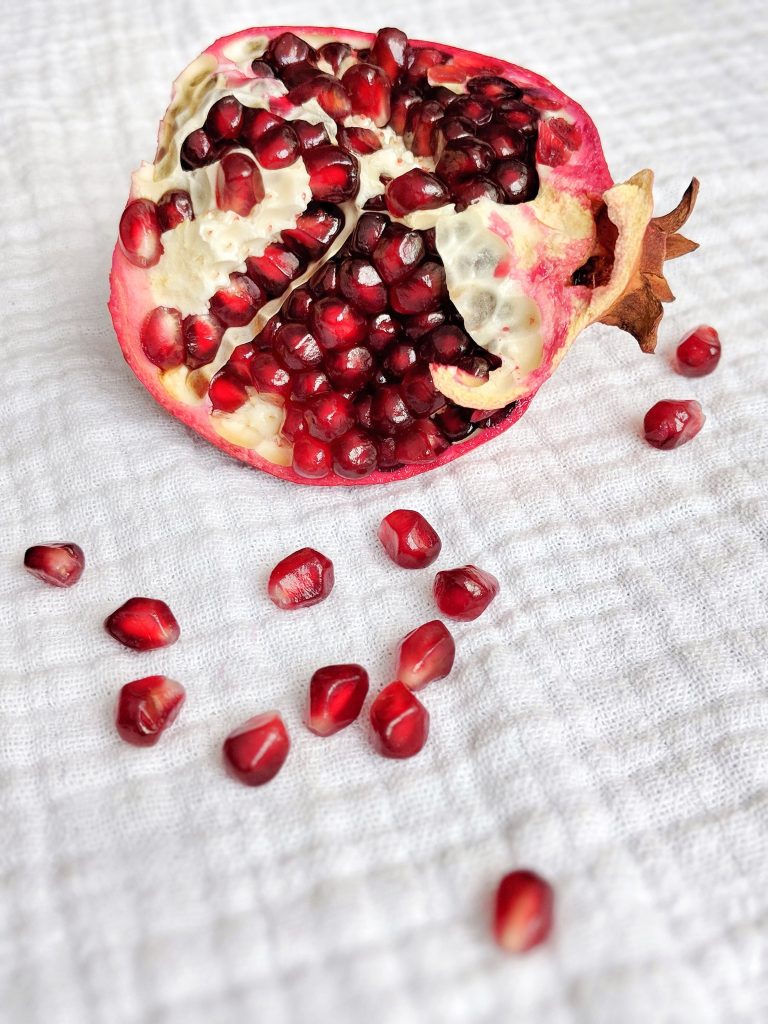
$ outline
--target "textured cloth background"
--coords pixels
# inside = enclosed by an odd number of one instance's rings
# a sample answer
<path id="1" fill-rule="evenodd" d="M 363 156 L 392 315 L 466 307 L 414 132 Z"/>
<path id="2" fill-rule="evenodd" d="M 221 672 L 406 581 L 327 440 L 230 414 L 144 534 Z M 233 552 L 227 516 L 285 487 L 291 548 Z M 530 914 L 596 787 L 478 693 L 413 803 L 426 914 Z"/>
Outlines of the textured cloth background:
<path id="1" fill-rule="evenodd" d="M 624 0 L 608 5 L 539 0 L 535 4 L 338 0 L 268 7 L 230 0 L 223 15 L 205 0 L 108 2 L 4 4 L 2 31 L 2 369 L 0 501 L 0 1018 L 4 1024 L 360 1024 L 635 1024 L 764 1022 L 768 1017 L 768 519 L 765 55 L 768 50 L 764 2 Z M 702 249 L 669 268 L 678 301 L 667 311 L 657 358 L 642 357 L 630 337 L 602 327 L 588 331 L 514 431 L 446 469 L 386 488 L 317 490 L 287 486 L 229 460 L 161 412 L 124 365 L 106 312 L 108 263 L 132 168 L 151 155 L 172 77 L 218 35 L 277 19 L 298 24 L 399 25 L 410 33 L 497 54 L 540 71 L 582 102 L 599 126 L 615 179 L 654 166 L 659 213 L 668 211 L 696 172 L 703 194 L 688 231 Z M 374 538 L 380 516 L 401 505 L 422 510 L 444 537 L 438 569 L 471 561 L 498 574 L 503 594 L 478 623 L 459 626 L 457 671 L 426 692 L 433 735 L 417 760 L 392 764 L 372 754 L 361 726 L 323 742 L 302 730 L 299 714 L 308 676 L 321 663 L 360 659 L 377 687 L 389 681 L 396 641 L 432 613 L 431 572 L 409 574 L 387 563 Z M 498 876 L 517 865 L 533 865 L 553 881 L 558 898 L 557 933 L 545 949 L 518 961 L 501 956 L 489 941 L 488 906 Z M 154 751 L 126 747 L 112 729 L 113 700 L 122 682 L 163 671 L 185 682 L 189 700 L 175 728 Z M 259 792 L 234 785 L 220 767 L 220 740 L 244 718 L 274 706 L 283 711 L 295 743 L 279 779 Z M 335 559 L 338 583 L 330 601 L 304 614 L 282 615 L 265 599 L 265 576 L 278 557 L 309 543 Z M 118 647 L 101 629 L 106 614 L 134 593 L 164 597 L 182 622 L 182 642 L 167 651 L 139 656 Z M 697 441 L 672 454 L 648 449 L 637 433 L 646 408 L 668 396 L 700 398 L 709 418 Z M 19 569 L 25 546 L 49 539 L 77 540 L 88 554 L 88 572 L 72 592 L 47 589 Z M 682 331 L 703 320 L 720 328 L 725 354 L 716 375 L 690 382 L 673 374 L 668 360 Z"/>

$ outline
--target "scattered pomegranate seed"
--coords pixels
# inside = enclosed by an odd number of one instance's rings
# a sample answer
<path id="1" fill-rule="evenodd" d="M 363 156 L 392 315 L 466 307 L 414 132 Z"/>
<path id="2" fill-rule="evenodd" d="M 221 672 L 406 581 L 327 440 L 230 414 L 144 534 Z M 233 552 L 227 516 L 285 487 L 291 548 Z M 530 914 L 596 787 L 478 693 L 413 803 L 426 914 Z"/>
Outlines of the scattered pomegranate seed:
<path id="1" fill-rule="evenodd" d="M 122 687 L 117 704 L 116 723 L 117 731 L 123 740 L 137 746 L 152 746 L 156 744 L 164 730 L 174 722 L 185 699 L 185 689 L 181 684 L 165 676 L 156 675 L 129 682 Z"/>
<path id="2" fill-rule="evenodd" d="M 84 553 L 78 545 L 71 543 L 54 543 L 45 545 L 36 545 L 27 549 L 24 556 L 24 567 L 30 573 L 50 585 L 61 588 L 68 588 L 77 583 L 81 577 L 85 566 Z"/>
<path id="3" fill-rule="evenodd" d="M 141 597 L 135 597 L 130 599 L 112 613 L 105 621 L 105 629 L 117 640 L 125 646 L 141 651 L 157 649 L 169 646 L 178 640 L 180 633 L 179 625 L 167 604 L 160 600 Z"/>
<path id="4" fill-rule="evenodd" d="M 185 349 L 183 337 L 181 313 L 176 309 L 160 306 L 150 312 L 142 325 L 140 339 L 143 352 L 153 364 L 164 370 L 181 365 L 185 360 Z"/>
<path id="5" fill-rule="evenodd" d="M 389 181 L 385 191 L 387 208 L 393 216 L 402 217 L 417 210 L 436 209 L 449 203 L 449 196 L 445 186 L 437 177 L 419 168 L 415 168 Z"/>
<path id="6" fill-rule="evenodd" d="M 325 556 L 312 548 L 306 547 L 294 552 L 280 561 L 271 572 L 268 584 L 268 592 L 270 599 L 278 608 L 289 610 L 315 605 L 325 599 L 331 592 L 334 582 L 333 563 Z"/>
<path id="7" fill-rule="evenodd" d="M 378 537 L 391 560 L 403 568 L 420 569 L 432 564 L 439 555 L 441 548 L 440 536 L 421 514 L 412 510 L 400 509 L 392 512 L 383 519 L 378 530 Z"/>
<path id="8" fill-rule="evenodd" d="M 654 447 L 663 450 L 673 449 L 688 442 L 698 434 L 706 420 L 700 404 L 693 400 L 673 400 L 669 399 L 657 402 L 646 414 L 644 420 L 644 433 L 646 441 Z"/>
<path id="9" fill-rule="evenodd" d="M 191 198 L 188 192 L 181 190 L 173 190 L 165 193 L 157 203 L 157 215 L 161 233 L 170 230 L 187 220 L 194 220 L 194 213 Z"/>
<path id="10" fill-rule="evenodd" d="M 133 265 L 144 268 L 153 266 L 158 263 L 163 252 L 163 248 L 160 238 L 161 231 L 156 203 L 147 199 L 136 199 L 129 203 L 122 214 L 119 225 L 119 238 L 122 250 L 126 257 Z"/>
<path id="11" fill-rule="evenodd" d="M 679 373 L 688 377 L 697 377 L 704 376 L 714 371 L 718 364 L 721 356 L 721 344 L 717 331 L 710 326 L 700 325 L 685 335 L 679 344 L 676 351 L 676 367 Z"/>
<path id="12" fill-rule="evenodd" d="M 350 66 L 342 75 L 342 82 L 351 100 L 352 114 L 369 118 L 377 127 L 382 128 L 389 122 L 391 110 L 390 105 L 391 86 L 389 77 L 383 69 L 373 64 L 359 63 Z"/>
<path id="13" fill-rule="evenodd" d="M 433 620 L 412 630 L 403 640 L 398 648 L 397 678 L 412 690 L 420 690 L 430 682 L 444 678 L 451 672 L 455 658 L 455 642 L 450 632 L 440 620 Z"/>
<path id="14" fill-rule="evenodd" d="M 358 664 L 343 664 L 324 667 L 315 672 L 311 678 L 304 720 L 310 730 L 319 736 L 329 736 L 345 728 L 357 719 L 364 703 L 369 687 L 368 673 Z"/>
<path id="15" fill-rule="evenodd" d="M 421 751 L 427 741 L 429 730 L 429 715 L 426 709 L 414 694 L 400 681 L 395 681 L 386 686 L 376 697 L 371 705 L 370 716 L 373 733 L 373 742 L 378 752 L 387 757 L 401 759 L 412 757 Z"/>
<path id="16" fill-rule="evenodd" d="M 439 610 L 448 617 L 464 621 L 474 620 L 482 614 L 499 592 L 499 582 L 494 576 L 470 564 L 456 569 L 437 572 L 434 584 L 434 597 Z"/>
<path id="17" fill-rule="evenodd" d="M 548 882 L 531 870 L 516 870 L 503 877 L 496 894 L 493 928 L 496 942 L 504 950 L 511 953 L 527 952 L 547 939 L 552 929 L 554 897 L 552 889 Z"/>
<path id="18" fill-rule="evenodd" d="M 251 718 L 228 736 L 223 745 L 223 753 L 228 773 L 244 784 L 250 786 L 261 786 L 272 780 L 282 767 L 289 753 L 290 741 L 284 722 L 277 711 L 270 711 Z"/>

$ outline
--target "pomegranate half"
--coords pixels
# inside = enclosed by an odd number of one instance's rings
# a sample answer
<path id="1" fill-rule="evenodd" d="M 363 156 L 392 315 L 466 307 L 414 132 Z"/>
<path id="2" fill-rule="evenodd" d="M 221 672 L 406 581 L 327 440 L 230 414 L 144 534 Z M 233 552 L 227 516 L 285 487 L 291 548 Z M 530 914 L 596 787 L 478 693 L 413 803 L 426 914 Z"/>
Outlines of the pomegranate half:
<path id="1" fill-rule="evenodd" d="M 694 205 L 698 184 L 694 178 L 676 209 L 662 218 L 652 216 L 651 170 L 614 184 L 606 165 L 596 129 L 584 110 L 539 75 L 501 60 L 407 37 L 391 27 L 372 35 L 340 29 L 271 27 L 250 29 L 216 41 L 178 77 L 161 127 L 155 160 L 135 172 L 112 261 L 110 311 L 124 356 L 140 380 L 167 410 L 225 452 L 264 471 L 294 482 L 326 485 L 388 482 L 445 464 L 505 430 L 520 417 L 580 331 L 597 320 L 632 332 L 644 351 L 653 351 L 663 303 L 674 298 L 663 275 L 663 263 L 697 247 L 678 233 Z"/>

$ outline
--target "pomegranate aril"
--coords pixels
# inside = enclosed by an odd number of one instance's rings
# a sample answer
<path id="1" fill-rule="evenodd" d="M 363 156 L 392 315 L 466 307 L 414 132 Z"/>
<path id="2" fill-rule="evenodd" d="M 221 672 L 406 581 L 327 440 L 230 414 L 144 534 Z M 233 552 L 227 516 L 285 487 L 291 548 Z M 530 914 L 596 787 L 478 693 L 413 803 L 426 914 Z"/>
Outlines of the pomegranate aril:
<path id="1" fill-rule="evenodd" d="M 495 158 L 495 154 L 490 146 L 473 138 L 455 140 L 447 145 L 435 168 L 435 174 L 452 185 L 471 176 L 485 174 L 493 165 Z"/>
<path id="2" fill-rule="evenodd" d="M 339 264 L 335 261 L 331 261 L 320 267 L 312 276 L 309 282 L 309 286 L 314 295 L 320 298 L 339 295 Z"/>
<path id="3" fill-rule="evenodd" d="M 396 672 L 397 678 L 411 690 L 418 691 L 429 683 L 446 677 L 452 669 L 455 658 L 455 642 L 450 632 L 440 620 L 433 620 L 416 628 L 405 637 L 399 646 Z"/>
<path id="4" fill-rule="evenodd" d="M 373 252 L 373 263 L 381 278 L 388 284 L 395 284 L 405 278 L 418 266 L 425 254 L 424 244 L 420 234 L 415 231 L 404 231 L 396 230 L 386 231 Z"/>
<path id="5" fill-rule="evenodd" d="M 427 368 L 414 367 L 404 375 L 400 388 L 400 392 L 410 411 L 418 416 L 430 416 L 446 406 L 446 398 L 435 387 L 431 374 Z"/>
<path id="6" fill-rule="evenodd" d="M 223 368 L 216 373 L 212 379 L 208 389 L 208 397 L 214 410 L 225 413 L 230 413 L 235 411 L 245 403 L 248 397 L 246 386 L 242 379 Z"/>
<path id="7" fill-rule="evenodd" d="M 292 465 L 294 472 L 301 477 L 309 479 L 319 479 L 328 475 L 332 468 L 332 457 L 329 445 L 311 436 L 301 436 L 295 441 L 293 450 Z"/>
<path id="8" fill-rule="evenodd" d="M 121 217 L 119 227 L 119 238 L 122 251 L 128 260 L 137 267 L 148 268 L 158 263 L 163 252 L 163 248 L 160 238 L 161 230 L 156 203 L 148 199 L 134 199 L 127 205 Z"/>
<path id="9" fill-rule="evenodd" d="M 318 51 L 318 57 L 330 65 L 334 73 L 338 73 L 341 65 L 351 52 L 351 47 L 347 44 L 339 42 L 331 42 L 323 45 Z"/>
<path id="10" fill-rule="evenodd" d="M 298 406 L 291 403 L 286 403 L 285 408 L 285 413 L 281 429 L 281 434 L 291 442 L 294 442 L 307 433 L 306 422 L 305 422 L 303 409 Z"/>
<path id="11" fill-rule="evenodd" d="M 453 187 L 453 198 L 458 212 L 462 211 L 471 205 L 483 199 L 487 199 L 493 202 L 504 203 L 504 193 L 498 185 L 486 177 L 478 177 L 455 183 Z"/>
<path id="12" fill-rule="evenodd" d="M 520 100 L 514 99 L 504 99 L 496 104 L 494 117 L 496 121 L 526 136 L 531 138 L 536 134 L 539 117 L 538 111 Z"/>
<path id="13" fill-rule="evenodd" d="M 160 306 L 152 310 L 145 319 L 141 329 L 141 347 L 148 360 L 161 369 L 169 369 L 183 364 L 185 356 L 181 314 L 177 309 Z"/>
<path id="14" fill-rule="evenodd" d="M 370 51 L 369 58 L 371 63 L 379 66 L 387 76 L 390 82 L 394 84 L 405 67 L 407 52 L 407 37 L 405 33 L 395 28 L 387 27 L 379 30 Z"/>
<path id="15" fill-rule="evenodd" d="M 302 286 L 293 290 L 290 294 L 283 308 L 283 312 L 288 319 L 304 322 L 308 318 L 312 305 L 314 301 L 314 297 L 307 286 Z"/>
<path id="16" fill-rule="evenodd" d="M 377 467 L 377 447 L 371 436 L 364 430 L 354 427 L 337 440 L 332 445 L 333 467 L 337 475 L 350 479 L 362 478 L 370 474 Z"/>
<path id="17" fill-rule="evenodd" d="M 352 427 L 354 420 L 354 411 L 351 401 L 343 395 L 333 392 L 320 395 L 309 403 L 306 412 L 306 417 L 309 433 L 320 440 L 331 441 L 339 437 Z"/>
<path id="18" fill-rule="evenodd" d="M 373 375 L 373 357 L 367 348 L 358 346 L 348 349 L 331 351 L 326 354 L 324 364 L 326 372 L 332 384 L 341 391 L 348 393 L 356 392 L 365 387 L 370 381 Z"/>
<path id="19" fill-rule="evenodd" d="M 84 553 L 78 545 L 71 543 L 53 543 L 44 545 L 36 545 L 27 549 L 24 556 L 24 567 L 28 572 L 49 585 L 61 588 L 67 588 L 76 584 L 81 577 L 85 566 Z"/>
<path id="20" fill-rule="evenodd" d="M 700 403 L 692 400 L 668 400 L 657 402 L 646 414 L 644 420 L 644 433 L 646 441 L 654 447 L 663 450 L 670 450 L 688 442 L 698 434 L 705 422 L 705 418 Z"/>
<path id="21" fill-rule="evenodd" d="M 338 144 L 353 155 L 368 155 L 381 149 L 381 142 L 375 133 L 370 129 L 358 127 L 340 127 L 337 136 Z"/>
<path id="22" fill-rule="evenodd" d="M 299 156 L 300 150 L 300 145 L 298 137 L 292 127 L 288 124 L 282 124 L 271 129 L 253 144 L 253 151 L 262 167 L 271 170 L 281 169 L 293 164 Z"/>
<path id="23" fill-rule="evenodd" d="M 271 40 L 265 54 L 269 61 L 278 71 L 296 63 L 308 62 L 314 62 L 316 58 L 315 52 L 311 46 L 292 32 L 285 32 Z"/>
<path id="24" fill-rule="evenodd" d="M 164 676 L 156 675 L 132 681 L 122 686 L 118 699 L 116 715 L 116 728 L 122 739 L 132 745 L 146 747 L 155 745 L 166 728 L 175 721 L 185 699 L 185 689 L 179 682 Z"/>
<path id="25" fill-rule="evenodd" d="M 414 346 L 406 342 L 399 342 L 390 347 L 387 351 L 382 362 L 383 367 L 389 377 L 398 380 L 402 378 L 417 362 L 418 356 Z"/>
<path id="26" fill-rule="evenodd" d="M 360 344 L 366 337 L 367 325 L 365 317 L 349 302 L 331 296 L 317 300 L 311 310 L 311 328 L 320 345 L 327 350 L 349 348 Z"/>
<path id="27" fill-rule="evenodd" d="M 503 98 L 518 98 L 521 94 L 521 90 L 514 84 L 498 76 L 486 75 L 470 78 L 467 82 L 467 89 L 470 94 L 480 96 L 488 100 L 494 101 Z"/>
<path id="28" fill-rule="evenodd" d="M 284 722 L 277 712 L 272 711 L 251 718 L 228 736 L 223 745 L 223 755 L 228 773 L 243 784 L 250 786 L 261 786 L 272 780 L 282 767 L 289 753 L 290 741 Z"/>
<path id="29" fill-rule="evenodd" d="M 209 135 L 203 128 L 199 128 L 189 134 L 182 145 L 180 153 L 180 159 L 182 170 L 188 170 L 195 169 L 209 164 L 216 158 L 217 148 Z"/>
<path id="30" fill-rule="evenodd" d="M 447 144 L 462 138 L 475 138 L 476 126 L 466 119 L 454 116 L 445 116 L 436 124 L 437 136 L 437 142 L 436 151 L 441 154 Z"/>
<path id="31" fill-rule="evenodd" d="M 559 166 L 568 162 L 581 143 L 581 131 L 578 126 L 560 117 L 553 117 L 541 122 L 539 126 L 539 133 L 536 146 L 536 158 L 539 163 L 552 167 Z"/>
<path id="32" fill-rule="evenodd" d="M 302 119 L 291 120 L 291 126 L 297 136 L 302 152 L 320 145 L 328 145 L 331 141 L 326 129 L 322 123 L 312 123 Z"/>
<path id="33" fill-rule="evenodd" d="M 379 469 L 393 468 L 399 465 L 395 453 L 395 438 L 391 436 L 386 437 L 380 437 L 376 439 Z"/>
<path id="34" fill-rule="evenodd" d="M 281 362 L 290 369 L 303 370 L 319 367 L 322 362 L 323 356 L 315 338 L 301 323 L 286 323 L 278 330 L 275 342 L 275 353 Z"/>
<path id="35" fill-rule="evenodd" d="M 433 463 L 441 453 L 448 447 L 448 443 L 441 433 L 438 427 L 429 419 L 415 420 L 413 425 L 401 435 L 396 438 L 395 454 L 399 462 L 408 465 L 421 465 Z"/>
<path id="36" fill-rule="evenodd" d="M 270 64 L 263 60 L 256 58 L 251 65 L 251 70 L 254 78 L 262 79 L 265 78 L 274 78 L 275 74 L 274 70 Z"/>
<path id="37" fill-rule="evenodd" d="M 342 294 L 346 298 L 363 313 L 370 314 L 375 314 L 383 312 L 387 304 L 387 290 L 378 272 L 372 264 L 366 260 L 360 259 L 344 259 L 340 265 L 339 270 L 339 288 Z"/>
<path id="38" fill-rule="evenodd" d="M 310 187 L 315 200 L 338 202 L 353 198 L 357 193 L 359 185 L 359 171 L 356 159 L 338 146 L 324 145 L 307 150 L 303 156 L 310 181 Z"/>
<path id="39" fill-rule="evenodd" d="M 449 59 L 448 55 L 432 47 L 414 48 L 409 48 L 406 60 L 405 77 L 409 83 L 420 84 L 425 81 L 430 68 L 446 63 Z"/>
<path id="40" fill-rule="evenodd" d="M 280 364 L 271 352 L 258 352 L 251 361 L 251 376 L 253 384 L 260 393 L 272 393 L 287 397 L 290 393 L 292 385 L 291 377 L 287 370 Z"/>
<path id="41" fill-rule="evenodd" d="M 240 135 L 240 139 L 244 146 L 253 151 L 265 134 L 277 127 L 286 123 L 283 118 L 264 108 L 246 109 Z"/>
<path id="42" fill-rule="evenodd" d="M 392 309 L 399 314 L 412 314 L 429 312 L 438 308 L 446 296 L 445 273 L 442 265 L 432 261 L 425 261 L 406 279 L 390 287 L 389 296 Z"/>
<path id="43" fill-rule="evenodd" d="M 332 76 L 321 73 L 315 73 L 312 77 L 291 89 L 288 96 L 289 100 L 297 106 L 315 100 L 323 111 L 336 121 L 341 122 L 353 112 L 353 105 L 344 80 L 340 81 Z"/>
<path id="44" fill-rule="evenodd" d="M 208 112 L 205 126 L 206 130 L 211 137 L 222 140 L 232 140 L 237 138 L 242 127 L 244 111 L 241 103 L 233 96 L 225 96 L 215 102 Z"/>
<path id="45" fill-rule="evenodd" d="M 688 377 L 699 377 L 711 373 L 718 365 L 721 355 L 721 344 L 717 331 L 710 326 L 700 325 L 683 337 L 676 350 L 676 368 L 679 373 Z"/>
<path id="46" fill-rule="evenodd" d="M 285 245 L 278 243 L 268 244 L 261 256 L 251 256 L 246 259 L 247 275 L 257 283 L 267 296 L 274 298 L 283 294 L 291 283 L 304 272 L 305 266 L 301 258 Z"/>
<path id="47" fill-rule="evenodd" d="M 461 95 L 453 98 L 446 107 L 446 115 L 464 118 L 478 125 L 483 125 L 491 121 L 494 110 L 492 103 L 480 96 Z"/>
<path id="48" fill-rule="evenodd" d="M 333 564 L 327 557 L 314 549 L 306 547 L 294 552 L 280 561 L 271 572 L 268 583 L 268 594 L 270 599 L 279 609 L 290 610 L 315 605 L 326 598 L 331 592 L 334 582 Z"/>
<path id="49" fill-rule="evenodd" d="M 281 70 L 280 75 L 284 84 L 289 90 L 293 90 L 302 85 L 316 79 L 324 74 L 318 70 L 315 64 L 310 61 L 301 61 L 289 65 Z"/>
<path id="50" fill-rule="evenodd" d="M 446 317 L 443 311 L 438 309 L 412 315 L 406 318 L 404 326 L 405 332 L 407 338 L 412 341 L 417 341 L 436 328 L 446 323 Z"/>
<path id="51" fill-rule="evenodd" d="M 229 286 L 219 289 L 211 298 L 209 304 L 211 312 L 228 327 L 241 327 L 247 325 L 266 301 L 266 295 L 259 285 L 253 281 L 245 274 L 235 272 L 229 275 Z"/>
<path id="52" fill-rule="evenodd" d="M 347 727 L 358 718 L 368 692 L 369 684 L 368 674 L 362 666 L 355 664 L 329 665 L 316 671 L 310 681 L 308 697 L 304 717 L 305 723 L 312 732 L 320 736 L 329 736 Z"/>
<path id="53" fill-rule="evenodd" d="M 401 328 L 398 322 L 388 313 L 382 313 L 370 320 L 368 326 L 368 333 L 367 344 L 372 351 L 379 352 L 384 350 L 391 344 L 399 339 L 401 332 Z"/>
<path id="54" fill-rule="evenodd" d="M 105 621 L 104 625 L 108 633 L 125 646 L 141 651 L 158 649 L 172 645 L 178 640 L 180 633 L 179 626 L 168 605 L 160 600 L 140 597 L 130 599 L 112 613 Z"/>
<path id="55" fill-rule="evenodd" d="M 429 347 L 436 361 L 448 363 L 454 363 L 467 352 L 470 346 L 470 340 L 466 333 L 458 326 L 451 324 L 444 324 L 431 331 L 428 338 Z"/>
<path id="56" fill-rule="evenodd" d="M 295 373 L 292 379 L 292 396 L 298 401 L 306 401 L 313 397 L 331 391 L 331 386 L 326 375 L 318 370 Z"/>
<path id="57" fill-rule="evenodd" d="M 422 750 L 427 740 L 429 731 L 429 714 L 413 692 L 400 681 L 395 681 L 384 688 L 375 698 L 370 708 L 370 718 L 374 745 L 380 754 L 391 758 L 402 759 L 414 756 Z"/>
<path id="58" fill-rule="evenodd" d="M 459 568 L 437 572 L 433 588 L 436 604 L 443 615 L 462 621 L 472 621 L 483 613 L 499 592 L 499 582 L 494 576 L 472 565 L 468 565 Z"/>
<path id="59" fill-rule="evenodd" d="M 157 203 L 157 217 L 161 233 L 173 229 L 186 220 L 194 220 L 194 213 L 191 198 L 188 192 L 181 190 L 172 190 L 165 193 Z"/>
<path id="60" fill-rule="evenodd" d="M 295 228 L 281 231 L 282 241 L 298 254 L 314 260 L 324 255 L 344 225 L 344 216 L 338 208 L 329 204 L 311 202 L 305 211 L 298 218 Z"/>
<path id="61" fill-rule="evenodd" d="M 432 100 L 410 106 L 408 111 L 405 131 L 403 136 L 405 144 L 415 155 L 425 157 L 432 156 L 436 150 L 438 131 L 437 126 L 444 116 L 444 108 L 439 102 Z"/>
<path id="62" fill-rule="evenodd" d="M 535 197 L 538 191 L 538 176 L 534 168 L 530 167 L 518 159 L 510 158 L 497 163 L 492 173 L 492 177 L 502 190 L 507 203 L 515 204 L 529 201 Z"/>
<path id="63" fill-rule="evenodd" d="M 374 64 L 360 63 L 350 66 L 344 73 L 341 80 L 351 100 L 352 114 L 368 118 L 378 127 L 383 127 L 389 122 L 391 110 L 390 103 L 391 86 L 390 79 L 383 69 Z"/>
<path id="64" fill-rule="evenodd" d="M 255 343 L 247 342 L 235 347 L 232 352 L 225 366 L 226 370 L 246 383 L 250 383 L 251 379 L 251 365 L 257 353 L 257 348 Z M 267 325 L 259 338 L 266 334 L 270 325 Z M 277 326 L 281 325 L 278 320 Z"/>
<path id="65" fill-rule="evenodd" d="M 463 440 L 475 429 L 471 418 L 472 410 L 462 408 L 449 403 L 447 408 L 437 414 L 435 422 L 445 437 L 452 442 Z"/>
<path id="66" fill-rule="evenodd" d="M 412 569 L 421 569 L 433 563 L 442 549 L 439 535 L 424 517 L 416 511 L 405 509 L 400 509 L 392 512 L 382 520 L 378 529 L 378 537 L 390 559 L 401 567 Z"/>
<path id="67" fill-rule="evenodd" d="M 223 157 L 218 167 L 216 183 L 216 203 L 221 210 L 234 212 L 240 216 L 247 217 L 255 205 L 263 200 L 265 193 L 260 171 L 252 159 L 243 153 L 230 153 Z"/>
<path id="68" fill-rule="evenodd" d="M 187 316 L 182 323 L 182 330 L 186 365 L 192 369 L 196 369 L 211 362 L 215 357 L 219 349 L 223 334 L 223 327 L 216 317 L 209 314 Z"/>
<path id="69" fill-rule="evenodd" d="M 360 218 L 351 237 L 351 245 L 352 251 L 361 256 L 370 257 L 376 248 L 386 227 L 390 223 L 388 218 L 383 214 L 371 213 L 364 213 Z"/>
<path id="70" fill-rule="evenodd" d="M 403 135 L 406 129 L 408 114 L 409 109 L 414 105 L 421 102 L 421 94 L 416 88 L 398 87 L 391 94 L 391 112 L 389 126 L 399 135 Z"/>
<path id="71" fill-rule="evenodd" d="M 477 133 L 479 139 L 491 146 L 497 159 L 503 159 L 511 157 L 520 158 L 526 153 L 527 143 L 525 136 L 501 124 L 493 122 L 480 128 Z"/>
<path id="72" fill-rule="evenodd" d="M 412 416 L 398 389 L 391 385 L 386 385 L 377 389 L 374 393 L 371 404 L 371 422 L 374 429 L 382 435 L 393 435 L 408 427 L 412 421 Z"/>
<path id="73" fill-rule="evenodd" d="M 512 872 L 503 877 L 496 892 L 494 912 L 493 929 L 496 942 L 505 951 L 516 954 L 526 952 L 542 943 L 550 934 L 553 922 L 554 898 L 552 888 L 546 881 L 533 871 L 523 869 Z"/>
<path id="74" fill-rule="evenodd" d="M 456 99 L 456 95 L 452 89 L 440 84 L 434 84 L 423 90 L 423 96 L 426 101 L 433 101 L 438 103 L 445 113 L 446 109 L 450 103 Z"/>
<path id="75" fill-rule="evenodd" d="M 417 167 L 390 181 L 385 190 L 387 208 L 393 216 L 402 217 L 417 210 L 436 209 L 449 203 L 449 195 L 443 183 L 433 175 Z"/>

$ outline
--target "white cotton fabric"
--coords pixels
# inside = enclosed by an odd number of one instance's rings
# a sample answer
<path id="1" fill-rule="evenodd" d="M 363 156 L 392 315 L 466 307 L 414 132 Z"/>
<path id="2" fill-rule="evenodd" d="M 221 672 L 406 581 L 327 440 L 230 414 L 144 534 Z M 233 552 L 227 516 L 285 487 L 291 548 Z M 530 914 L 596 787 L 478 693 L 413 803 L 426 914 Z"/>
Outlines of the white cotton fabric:
<path id="1" fill-rule="evenodd" d="M 0 448 L 0 1020 L 5 1024 L 545 1024 L 736 1024 L 768 1020 L 768 440 L 765 5 L 757 0 L 570 2 L 315 0 L 272 9 L 239 0 L 182 3 L 31 0 L 4 4 L 2 19 L 2 271 Z M 317 489 L 289 486 L 232 461 L 164 414 L 121 360 L 106 309 L 110 255 L 132 168 L 151 154 L 172 77 L 216 36 L 275 19 L 376 29 L 382 22 L 532 66 L 582 102 L 598 125 L 615 179 L 654 167 L 658 212 L 672 207 L 695 172 L 702 194 L 688 231 L 702 249 L 668 268 L 677 302 L 667 310 L 657 357 L 642 356 L 630 337 L 600 326 L 584 334 L 518 427 L 445 469 L 381 489 Z M 387 562 L 375 539 L 376 523 L 394 507 L 418 508 L 440 530 L 444 547 L 435 569 L 473 562 L 499 576 L 502 595 L 477 623 L 457 625 L 458 662 L 452 676 L 423 692 L 433 720 L 428 746 L 416 760 L 394 764 L 374 755 L 360 724 L 328 741 L 310 736 L 299 723 L 308 676 L 322 664 L 356 659 L 368 667 L 375 689 L 390 681 L 397 639 L 433 614 L 430 571 L 409 574 Z M 489 940 L 489 899 L 500 874 L 522 864 L 541 870 L 557 892 L 557 931 L 546 948 L 520 960 L 500 955 Z M 221 771 L 220 741 L 243 718 L 273 707 L 282 710 L 294 742 L 280 777 L 262 791 L 240 788 Z M 160 671 L 184 682 L 189 699 L 177 723 L 154 750 L 123 745 L 112 726 L 114 696 L 125 681 Z M 278 613 L 264 595 L 268 570 L 285 553 L 309 543 L 333 558 L 338 582 L 328 602 L 300 614 Z M 102 630 L 104 615 L 136 593 L 166 599 L 181 621 L 182 640 L 167 651 L 138 655 L 119 647 Z M 697 397 L 708 414 L 701 436 L 675 453 L 652 451 L 638 435 L 645 409 L 662 397 Z M 70 592 L 49 589 L 21 571 L 22 551 L 33 542 L 59 539 L 80 542 L 89 560 L 82 582 Z M 725 356 L 713 377 L 690 381 L 674 375 L 668 363 L 680 334 L 702 320 L 720 328 Z"/>

